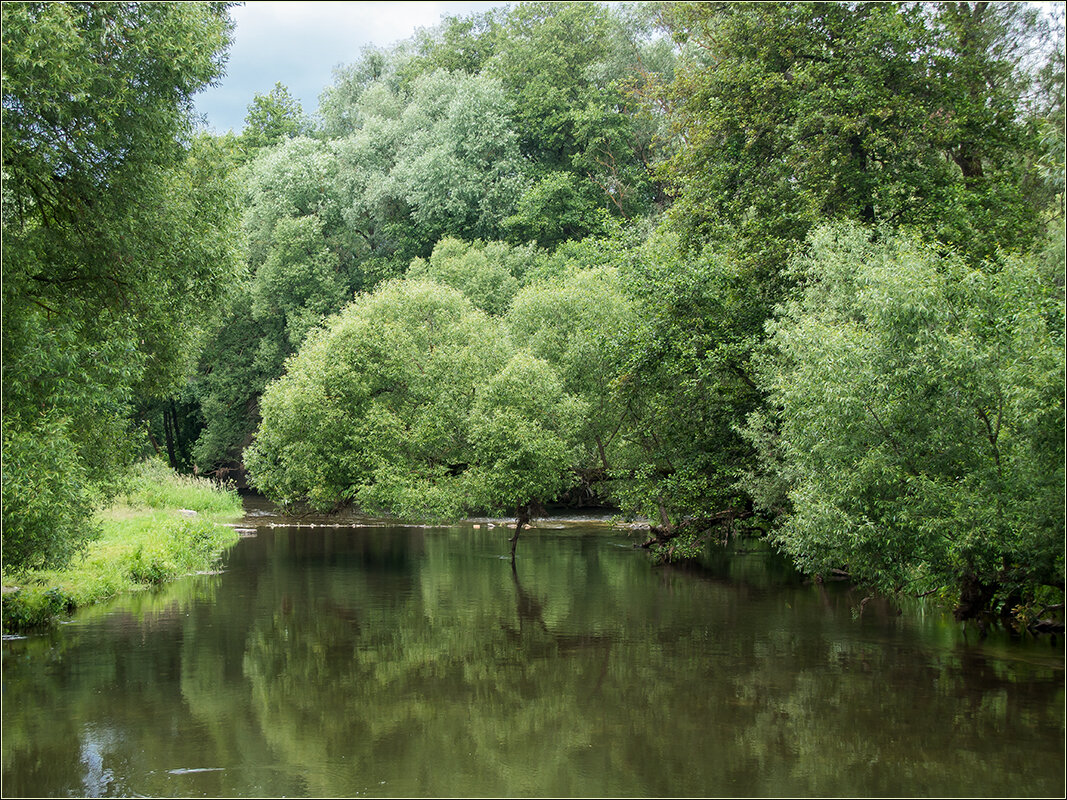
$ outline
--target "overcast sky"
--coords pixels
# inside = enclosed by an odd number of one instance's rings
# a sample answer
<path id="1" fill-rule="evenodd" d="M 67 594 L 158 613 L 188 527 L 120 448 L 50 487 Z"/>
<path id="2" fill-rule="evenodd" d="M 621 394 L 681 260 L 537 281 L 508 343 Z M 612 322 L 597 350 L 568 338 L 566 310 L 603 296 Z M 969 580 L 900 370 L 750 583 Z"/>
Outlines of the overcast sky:
<path id="1" fill-rule="evenodd" d="M 506 4 L 503 0 L 497 2 L 329 2 L 249 0 L 245 5 L 230 10 L 236 26 L 224 77 L 219 86 L 207 89 L 196 97 L 197 112 L 206 115 L 209 127 L 220 133 L 230 130 L 241 132 L 248 106 L 255 93 L 268 93 L 277 81 L 285 84 L 309 115 L 317 112 L 319 95 L 332 81 L 332 71 L 335 66 L 355 62 L 364 44 L 386 46 L 410 37 L 419 27 L 431 27 L 439 23 L 442 15 L 462 16 Z"/>

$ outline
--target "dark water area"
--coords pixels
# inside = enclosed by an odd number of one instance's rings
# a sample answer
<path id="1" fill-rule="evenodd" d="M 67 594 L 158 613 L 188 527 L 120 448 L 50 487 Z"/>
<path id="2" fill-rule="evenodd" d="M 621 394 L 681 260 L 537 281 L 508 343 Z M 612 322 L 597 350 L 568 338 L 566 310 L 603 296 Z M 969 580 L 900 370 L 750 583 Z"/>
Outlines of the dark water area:
<path id="1" fill-rule="evenodd" d="M 191 576 L 165 588 L 88 609 L 52 632 L 3 642 L 3 796 L 977 796 L 1060 796 L 1064 795 L 1064 649 L 1062 640 L 978 636 L 940 613 L 916 604 L 901 611 L 842 585 L 808 585 L 759 543 L 736 542 L 699 569 L 656 567 L 633 545 L 642 535 L 594 519 L 544 521 L 520 540 L 515 570 L 508 561 L 507 529 L 484 522 L 437 528 L 306 517 L 294 525 L 258 506 L 246 520 L 257 531 L 228 552 L 221 575 Z"/>

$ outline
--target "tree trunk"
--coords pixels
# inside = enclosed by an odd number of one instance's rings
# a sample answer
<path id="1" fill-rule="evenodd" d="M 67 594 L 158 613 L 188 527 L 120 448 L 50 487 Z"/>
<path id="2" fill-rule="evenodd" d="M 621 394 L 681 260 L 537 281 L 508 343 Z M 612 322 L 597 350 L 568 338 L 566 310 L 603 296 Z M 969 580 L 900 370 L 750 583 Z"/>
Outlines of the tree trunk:
<path id="1" fill-rule="evenodd" d="M 674 529 L 671 523 L 666 509 L 661 500 L 658 504 L 658 509 L 662 530 L 669 533 Z"/>
<path id="2" fill-rule="evenodd" d="M 599 454 L 605 475 L 609 472 L 609 466 L 604 445 L 599 434 L 596 437 L 596 442 Z"/>
<path id="3" fill-rule="evenodd" d="M 168 455 L 171 468 L 177 471 L 178 465 L 175 450 L 175 443 L 176 429 L 174 407 L 173 401 L 170 401 L 167 407 L 163 408 L 163 424 Z"/>
<path id="4" fill-rule="evenodd" d="M 694 530 L 706 532 L 715 527 L 724 525 L 731 526 L 735 521 L 747 519 L 753 516 L 754 512 L 749 510 L 726 509 L 701 518 L 683 520 L 681 524 L 676 526 L 671 524 L 667 518 L 665 509 L 661 506 L 660 510 L 663 527 L 650 526 L 650 539 L 634 547 L 647 549 L 655 545 L 662 545 L 685 532 Z"/>
<path id="5" fill-rule="evenodd" d="M 161 450 L 156 440 L 151 431 L 150 427 L 146 427 L 146 431 L 150 444 L 152 445 L 157 456 L 162 456 Z"/>
<path id="6" fill-rule="evenodd" d="M 516 546 L 523 527 L 529 524 L 530 516 L 530 504 L 516 506 L 516 526 L 514 535 L 509 540 L 511 545 L 510 552 L 512 563 L 515 560 Z"/>
<path id="7" fill-rule="evenodd" d="M 958 621 L 965 621 L 971 619 L 979 620 L 979 626 L 984 635 L 984 621 L 980 618 L 988 610 L 996 591 L 996 586 L 985 583 L 972 573 L 968 572 L 961 581 L 960 594 L 958 604 L 954 611 L 954 618 Z"/>

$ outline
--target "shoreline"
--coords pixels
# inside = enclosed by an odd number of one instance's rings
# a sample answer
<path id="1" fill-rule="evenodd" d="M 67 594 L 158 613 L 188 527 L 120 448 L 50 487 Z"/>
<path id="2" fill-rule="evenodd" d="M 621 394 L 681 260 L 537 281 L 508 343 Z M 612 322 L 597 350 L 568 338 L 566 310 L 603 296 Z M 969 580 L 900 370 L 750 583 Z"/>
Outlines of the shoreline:
<path id="1" fill-rule="evenodd" d="M 3 570 L 2 623 L 3 635 L 19 634 L 47 628 L 79 609 L 98 603 L 122 593 L 143 591 L 194 573 L 210 570 L 225 551 L 241 537 L 234 526 L 244 515 L 238 492 L 202 478 L 179 475 L 158 462 L 145 462 L 134 470 L 127 491 L 95 515 L 93 522 L 101 531 L 71 563 L 60 569 Z"/>

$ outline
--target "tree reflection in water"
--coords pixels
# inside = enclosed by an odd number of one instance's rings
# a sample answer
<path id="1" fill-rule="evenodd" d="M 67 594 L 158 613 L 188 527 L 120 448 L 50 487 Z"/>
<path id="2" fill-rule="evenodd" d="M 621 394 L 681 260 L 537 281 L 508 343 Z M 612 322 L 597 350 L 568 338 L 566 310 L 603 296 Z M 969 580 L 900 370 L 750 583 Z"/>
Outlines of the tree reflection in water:
<path id="1" fill-rule="evenodd" d="M 182 582 L 139 620 L 121 608 L 43 637 L 4 644 L 4 793 L 67 794 L 521 795 L 1048 794 L 1062 790 L 1063 648 L 965 643 L 957 625 L 930 622 L 872 601 L 856 614 L 863 596 L 840 586 L 804 586 L 763 551 L 710 560 L 703 572 L 652 567 L 624 536 L 597 528 L 525 532 L 524 551 L 512 567 L 500 531 L 375 527 L 359 529 L 264 529 L 232 551 L 225 575 Z"/>

